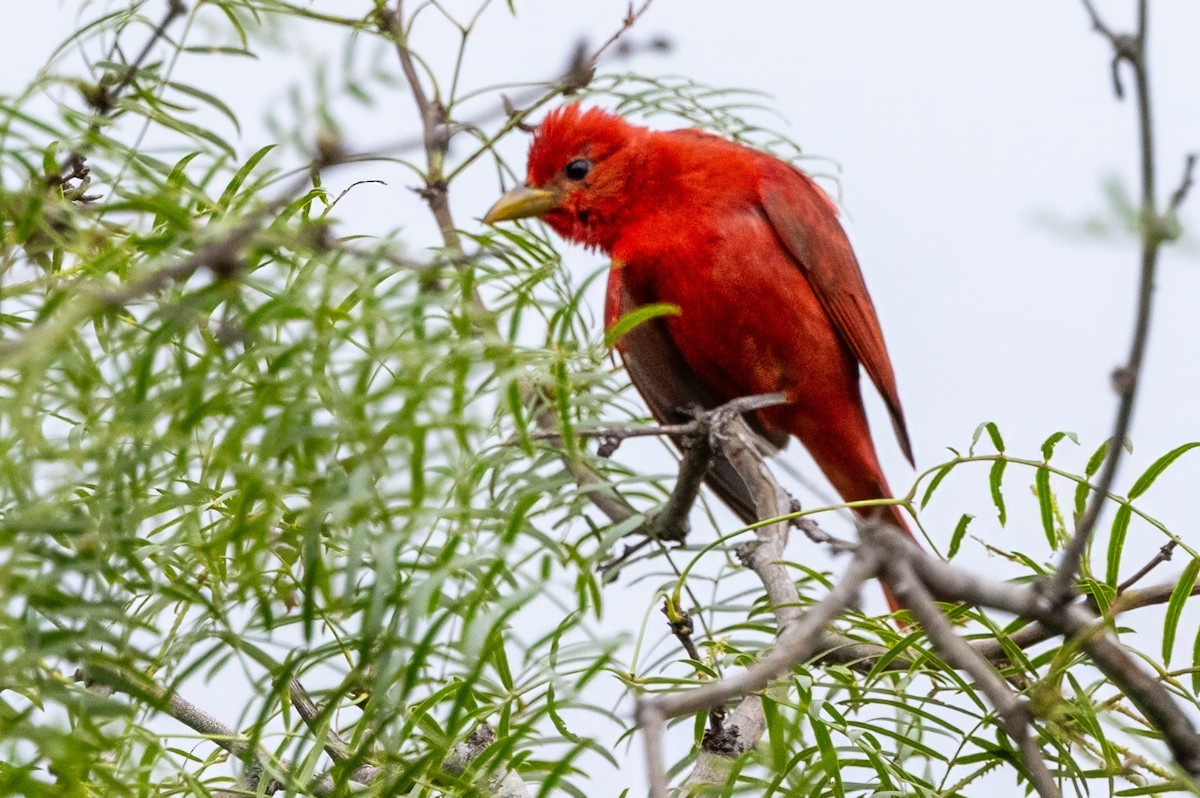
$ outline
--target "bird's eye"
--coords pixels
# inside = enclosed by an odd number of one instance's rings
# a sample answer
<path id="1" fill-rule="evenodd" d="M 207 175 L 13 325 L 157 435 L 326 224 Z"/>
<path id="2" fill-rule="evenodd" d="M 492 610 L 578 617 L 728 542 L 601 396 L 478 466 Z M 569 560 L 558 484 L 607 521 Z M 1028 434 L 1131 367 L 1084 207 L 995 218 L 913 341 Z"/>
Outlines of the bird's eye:
<path id="1" fill-rule="evenodd" d="M 572 181 L 581 181 L 588 175 L 592 167 L 592 163 L 585 159 L 576 159 L 567 164 L 564 169 L 564 173 L 567 178 Z"/>

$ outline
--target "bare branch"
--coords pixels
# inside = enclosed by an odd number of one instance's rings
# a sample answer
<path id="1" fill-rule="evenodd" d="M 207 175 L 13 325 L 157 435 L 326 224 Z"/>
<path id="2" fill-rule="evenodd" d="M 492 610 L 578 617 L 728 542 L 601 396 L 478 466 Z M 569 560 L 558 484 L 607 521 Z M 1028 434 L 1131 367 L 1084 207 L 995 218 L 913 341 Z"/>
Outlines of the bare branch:
<path id="1" fill-rule="evenodd" d="M 822 633 L 833 619 L 857 602 L 861 585 L 876 576 L 881 565 L 881 558 L 864 547 L 851 562 L 844 575 L 823 600 L 799 617 L 796 622 L 782 632 L 770 653 L 737 674 L 705 686 L 657 697 L 646 702 L 667 719 L 711 708 L 764 689 L 772 681 L 817 654 Z"/>
<path id="2" fill-rule="evenodd" d="M 1155 146 L 1148 73 L 1145 60 L 1147 27 L 1147 0 L 1139 0 L 1137 32 L 1133 37 L 1115 35 L 1101 20 L 1090 0 L 1082 0 L 1094 27 L 1113 44 L 1115 61 L 1128 62 L 1134 72 L 1141 157 L 1141 226 L 1142 252 L 1135 325 L 1126 362 L 1114 375 L 1114 386 L 1119 396 L 1118 407 L 1108 454 L 1099 475 L 1097 489 L 1090 498 L 1073 534 L 1064 547 L 1059 566 L 1046 584 L 1047 595 L 1057 604 L 1066 604 L 1076 595 L 1075 579 L 1113 482 L 1132 423 L 1133 413 L 1149 334 L 1153 305 L 1153 290 L 1159 250 L 1168 237 L 1167 223 L 1158 213 L 1155 184 Z"/>
<path id="3" fill-rule="evenodd" d="M 1139 590 L 1127 588 L 1120 593 L 1118 599 L 1109 608 L 1108 617 L 1113 618 L 1122 613 L 1146 607 L 1168 603 L 1176 585 L 1172 583 Z M 1060 631 L 1039 622 L 1034 622 L 1020 629 L 1008 637 L 1008 642 L 1020 649 L 1026 649 L 1059 636 Z M 993 661 L 1007 661 L 1008 656 L 998 638 L 972 642 L 972 645 L 980 654 Z M 1084 610 L 1093 614 L 1099 611 L 1094 599 L 1090 596 L 1080 605 Z M 1193 588 L 1190 596 L 1200 595 L 1200 583 Z"/>
<path id="4" fill-rule="evenodd" d="M 466 740 L 453 746 L 442 767 L 444 771 L 453 775 L 462 775 L 473 762 L 489 747 L 496 741 L 496 732 L 488 723 L 480 723 Z M 504 768 L 490 775 L 487 781 L 488 794 L 503 798 L 529 798 L 528 788 L 518 774 Z"/>
<path id="5" fill-rule="evenodd" d="M 1180 209 L 1194 183 L 1194 173 L 1198 157 L 1198 153 L 1190 153 L 1186 155 L 1183 173 L 1180 183 L 1170 198 L 1166 213 L 1167 217 L 1173 217 Z"/>
<path id="6" fill-rule="evenodd" d="M 169 715 L 219 746 L 244 763 L 253 783 L 252 788 L 258 789 L 261 777 L 270 776 L 270 781 L 265 788 L 266 794 L 274 794 L 286 783 L 293 784 L 290 763 L 275 760 L 264 748 L 252 746 L 246 736 L 221 722 L 204 710 L 157 683 L 143 673 L 130 673 L 111 665 L 93 663 L 84 671 L 77 672 L 76 677 L 88 684 L 95 683 L 144 701 Z M 313 795 L 322 796 L 331 794 L 334 786 L 331 779 L 319 779 L 305 789 Z"/>
<path id="7" fill-rule="evenodd" d="M 455 256 L 463 254 L 463 247 L 449 207 L 446 180 L 443 173 L 444 158 L 449 142 L 446 111 L 438 98 L 428 96 L 417 72 L 412 52 L 409 46 L 403 11 L 404 0 L 396 0 L 395 10 L 391 16 L 390 27 L 399 60 L 421 119 L 426 162 L 425 187 L 419 192 L 428 205 L 437 223 L 446 248 Z"/>
<path id="8" fill-rule="evenodd" d="M 1162 563 L 1170 560 L 1177 545 L 1177 541 L 1171 540 L 1160 548 L 1158 553 L 1140 569 L 1117 587 L 1117 595 L 1123 594 Z"/>

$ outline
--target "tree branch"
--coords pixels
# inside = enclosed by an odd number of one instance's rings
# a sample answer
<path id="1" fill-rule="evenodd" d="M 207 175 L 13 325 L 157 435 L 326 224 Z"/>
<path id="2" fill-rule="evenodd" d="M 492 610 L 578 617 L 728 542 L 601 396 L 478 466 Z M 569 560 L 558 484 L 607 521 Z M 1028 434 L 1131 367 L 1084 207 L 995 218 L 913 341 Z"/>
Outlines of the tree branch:
<path id="1" fill-rule="evenodd" d="M 1062 606 L 1050 601 L 1038 587 L 988 581 L 931 558 L 898 535 L 893 535 L 893 551 L 907 559 L 931 593 L 945 601 L 959 601 L 1003 610 L 1022 617 L 1034 619 L 1056 632 L 1078 643 L 1100 671 L 1131 700 L 1151 725 L 1160 732 L 1180 767 L 1194 778 L 1200 777 L 1200 736 L 1189 719 L 1154 676 L 1145 672 L 1108 632 L 1103 621 L 1079 604 Z"/>
<path id="2" fill-rule="evenodd" d="M 843 577 L 826 598 L 802 615 L 782 632 L 775 647 L 771 652 L 736 675 L 693 689 L 647 699 L 638 698 L 636 716 L 645 736 L 652 798 L 666 798 L 665 770 L 661 766 L 661 755 L 656 756 L 659 762 L 655 770 L 656 751 L 661 751 L 661 735 L 667 719 L 718 707 L 735 698 L 743 699 L 741 708 L 746 706 L 748 697 L 764 689 L 775 679 L 816 654 L 825 629 L 836 616 L 856 602 L 860 586 L 877 574 L 880 564 L 873 552 L 864 548 L 852 561 Z M 757 736 L 751 738 L 742 731 L 740 754 L 756 742 Z M 755 695 L 750 706 L 761 715 L 761 702 Z"/>
<path id="3" fill-rule="evenodd" d="M 1104 23 L 1089 0 L 1082 0 L 1095 28 L 1111 42 L 1114 50 L 1114 77 L 1120 61 L 1128 63 L 1134 74 L 1141 159 L 1141 196 L 1140 225 L 1142 242 L 1141 263 L 1135 324 L 1126 363 L 1114 374 L 1113 383 L 1119 397 L 1118 406 L 1108 453 L 1098 479 L 1098 489 L 1090 498 L 1073 534 L 1064 547 L 1059 566 L 1045 585 L 1048 596 L 1057 604 L 1064 605 L 1076 596 L 1075 580 L 1114 479 L 1130 429 L 1149 333 L 1153 307 L 1153 292 L 1159 250 L 1168 237 L 1167 222 L 1158 214 L 1155 183 L 1155 146 L 1148 73 L 1145 57 L 1146 51 L 1148 0 L 1139 0 L 1137 31 L 1132 37 L 1117 35 Z M 1185 174 L 1185 187 L 1190 177 L 1190 167 Z"/>
<path id="4" fill-rule="evenodd" d="M 1061 794 L 1046 764 L 1035 735 L 1030 735 L 1032 715 L 1027 705 L 1016 697 L 1009 685 L 994 669 L 990 663 L 957 634 L 947 618 L 917 577 L 910 564 L 904 558 L 888 559 L 886 569 L 889 585 L 902 605 L 911 612 L 935 648 L 950 666 L 968 673 L 993 706 L 1002 726 L 1021 752 L 1030 775 L 1031 781 L 1041 798 L 1060 798 Z"/>
<path id="5" fill-rule="evenodd" d="M 293 677 L 288 683 L 289 698 L 292 705 L 310 730 L 317 739 L 324 738 L 324 749 L 335 764 L 348 760 L 351 755 L 349 745 L 330 727 L 323 727 L 321 723 L 323 712 L 315 703 L 300 682 Z"/>

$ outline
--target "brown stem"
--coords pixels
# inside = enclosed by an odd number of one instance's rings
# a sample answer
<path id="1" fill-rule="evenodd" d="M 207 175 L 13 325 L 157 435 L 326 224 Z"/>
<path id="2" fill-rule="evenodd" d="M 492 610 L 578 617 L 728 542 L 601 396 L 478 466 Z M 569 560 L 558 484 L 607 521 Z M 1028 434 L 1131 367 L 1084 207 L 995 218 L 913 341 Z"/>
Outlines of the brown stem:
<path id="1" fill-rule="evenodd" d="M 1158 213 L 1155 183 L 1155 146 L 1146 54 L 1148 1 L 1139 0 L 1137 30 L 1133 37 L 1117 35 L 1104 24 L 1089 0 L 1082 0 L 1094 27 L 1113 44 L 1115 61 L 1129 63 L 1134 75 L 1140 143 L 1141 185 L 1140 225 L 1142 242 L 1141 263 L 1135 323 L 1127 361 L 1114 375 L 1113 383 L 1120 397 L 1108 453 L 1098 479 L 1098 488 L 1091 496 L 1071 538 L 1067 541 L 1058 567 L 1046 585 L 1048 598 L 1057 603 L 1066 604 L 1075 596 L 1075 579 L 1114 480 L 1131 424 L 1151 324 L 1154 284 L 1159 250 L 1166 239 L 1165 223 Z"/>

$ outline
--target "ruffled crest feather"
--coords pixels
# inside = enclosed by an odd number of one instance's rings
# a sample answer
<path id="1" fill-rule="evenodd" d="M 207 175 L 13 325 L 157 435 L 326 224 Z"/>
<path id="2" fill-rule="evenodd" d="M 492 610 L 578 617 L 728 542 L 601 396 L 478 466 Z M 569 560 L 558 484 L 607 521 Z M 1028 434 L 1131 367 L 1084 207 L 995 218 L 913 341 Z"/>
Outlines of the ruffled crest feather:
<path id="1" fill-rule="evenodd" d="M 620 117 L 601 108 L 593 107 L 585 110 L 576 102 L 557 108 L 545 117 L 535 132 L 528 156 L 527 181 L 530 185 L 542 185 L 552 178 L 570 159 L 583 155 L 594 160 L 599 160 L 626 144 L 640 127 L 631 124 Z"/>

